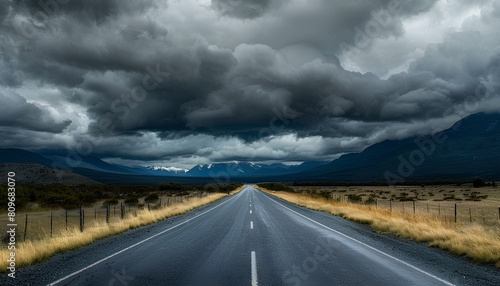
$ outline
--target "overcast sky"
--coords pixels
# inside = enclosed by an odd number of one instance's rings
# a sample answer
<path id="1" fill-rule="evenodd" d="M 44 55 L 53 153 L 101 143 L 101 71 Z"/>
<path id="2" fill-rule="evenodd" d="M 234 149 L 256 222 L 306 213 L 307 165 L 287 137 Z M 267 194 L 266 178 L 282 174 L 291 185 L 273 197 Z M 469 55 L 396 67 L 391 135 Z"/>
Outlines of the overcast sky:
<path id="1" fill-rule="evenodd" d="M 451 126 L 456 120 L 476 112 L 499 112 L 500 100 L 495 88 L 500 89 L 500 1 L 436 0 L 256 0 L 252 1 L 234 0 L 86 0 L 16 1 L 0 0 L 0 146 L 28 149 L 66 149 L 95 154 L 115 163 L 190 167 L 196 164 L 231 161 L 276 162 L 298 162 L 310 160 L 331 160 L 346 152 L 356 152 L 385 139 L 398 139 L 437 132 Z"/>

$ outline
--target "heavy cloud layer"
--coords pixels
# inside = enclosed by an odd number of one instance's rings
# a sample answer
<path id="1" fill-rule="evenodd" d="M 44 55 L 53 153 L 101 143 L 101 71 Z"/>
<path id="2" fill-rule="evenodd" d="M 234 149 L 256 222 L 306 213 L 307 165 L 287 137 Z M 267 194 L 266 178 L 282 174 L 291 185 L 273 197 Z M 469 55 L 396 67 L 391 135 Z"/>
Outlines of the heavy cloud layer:
<path id="1" fill-rule="evenodd" d="M 500 37 L 495 28 L 500 25 L 500 1 L 458 1 L 450 5 L 438 0 L 419 1 L 340 1 L 318 0 L 242 1 L 238 0 L 136 1 L 3 1 L 0 6 L 0 82 L 2 147 L 47 148 L 74 148 L 81 141 L 89 141 L 94 153 L 126 159 L 202 162 L 236 160 L 280 160 L 291 161 L 331 159 L 345 152 L 357 151 L 378 141 L 434 132 L 450 126 L 456 119 L 475 112 L 499 110 L 498 91 L 500 56 Z M 441 38 L 436 42 L 428 42 L 416 28 L 434 23 Z M 447 4 L 454 10 L 447 14 L 442 11 Z M 454 11 L 463 17 L 452 21 Z M 30 140 L 34 135 L 44 140 Z M 448 27 L 449 22 L 459 26 Z"/>

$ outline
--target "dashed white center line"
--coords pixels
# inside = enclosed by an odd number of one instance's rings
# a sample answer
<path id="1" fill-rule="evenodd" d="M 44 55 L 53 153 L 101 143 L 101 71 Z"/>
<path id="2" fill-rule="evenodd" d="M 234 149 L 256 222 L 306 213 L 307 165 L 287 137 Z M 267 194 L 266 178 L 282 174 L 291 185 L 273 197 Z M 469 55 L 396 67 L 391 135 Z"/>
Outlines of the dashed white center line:
<path id="1" fill-rule="evenodd" d="M 253 221 L 251 221 L 250 224 L 250 228 L 253 229 Z"/>
<path id="2" fill-rule="evenodd" d="M 252 210 L 250 210 L 250 214 L 252 214 Z"/>
<path id="3" fill-rule="evenodd" d="M 257 275 L 256 260 L 256 256 L 255 251 L 252 251 L 251 254 L 251 282 L 252 286 L 257 286 L 258 284 Z"/>

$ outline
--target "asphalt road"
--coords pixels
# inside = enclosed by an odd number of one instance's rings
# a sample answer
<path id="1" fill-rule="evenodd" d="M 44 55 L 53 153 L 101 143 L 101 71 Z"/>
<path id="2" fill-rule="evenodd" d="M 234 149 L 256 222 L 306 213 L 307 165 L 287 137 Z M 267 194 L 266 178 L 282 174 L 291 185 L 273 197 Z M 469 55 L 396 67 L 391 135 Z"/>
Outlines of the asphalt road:
<path id="1" fill-rule="evenodd" d="M 500 285 L 500 272 L 492 266 L 478 266 L 464 258 L 453 256 L 444 251 L 392 236 L 374 233 L 368 226 L 358 224 L 324 213 L 314 211 L 293 205 L 247 186 L 244 190 L 237 194 L 184 215 L 108 238 L 78 250 L 56 256 L 49 261 L 20 270 L 17 274 L 16 284 L 31 285 L 258 285 Z M 3 276 L 0 285 L 12 281 Z"/>

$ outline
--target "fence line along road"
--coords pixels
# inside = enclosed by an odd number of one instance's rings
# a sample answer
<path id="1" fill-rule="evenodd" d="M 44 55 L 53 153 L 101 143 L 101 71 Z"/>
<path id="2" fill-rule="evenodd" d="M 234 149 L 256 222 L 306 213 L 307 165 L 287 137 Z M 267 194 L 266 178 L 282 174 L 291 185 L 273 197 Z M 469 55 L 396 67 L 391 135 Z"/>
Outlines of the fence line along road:
<path id="1" fill-rule="evenodd" d="M 21 213 L 17 214 L 22 218 L 18 224 L 19 233 L 16 233 L 18 241 L 36 240 L 63 234 L 66 232 L 78 229 L 82 232 L 93 223 L 115 223 L 132 215 L 136 215 L 139 210 L 152 210 L 162 208 L 172 207 L 175 205 L 181 204 L 193 198 L 201 198 L 205 197 L 209 194 L 205 192 L 198 192 L 194 194 L 185 196 L 165 196 L 154 202 L 148 202 L 133 204 L 126 204 L 122 201 L 115 205 L 104 205 L 88 207 L 83 206 L 75 209 L 59 209 L 37 212 Z M 0 222 L 2 226 L 0 230 L 2 233 L 6 233 L 5 224 L 2 220 L 7 219 L 3 217 Z M 7 239 L 3 234 L 1 239 Z"/>

